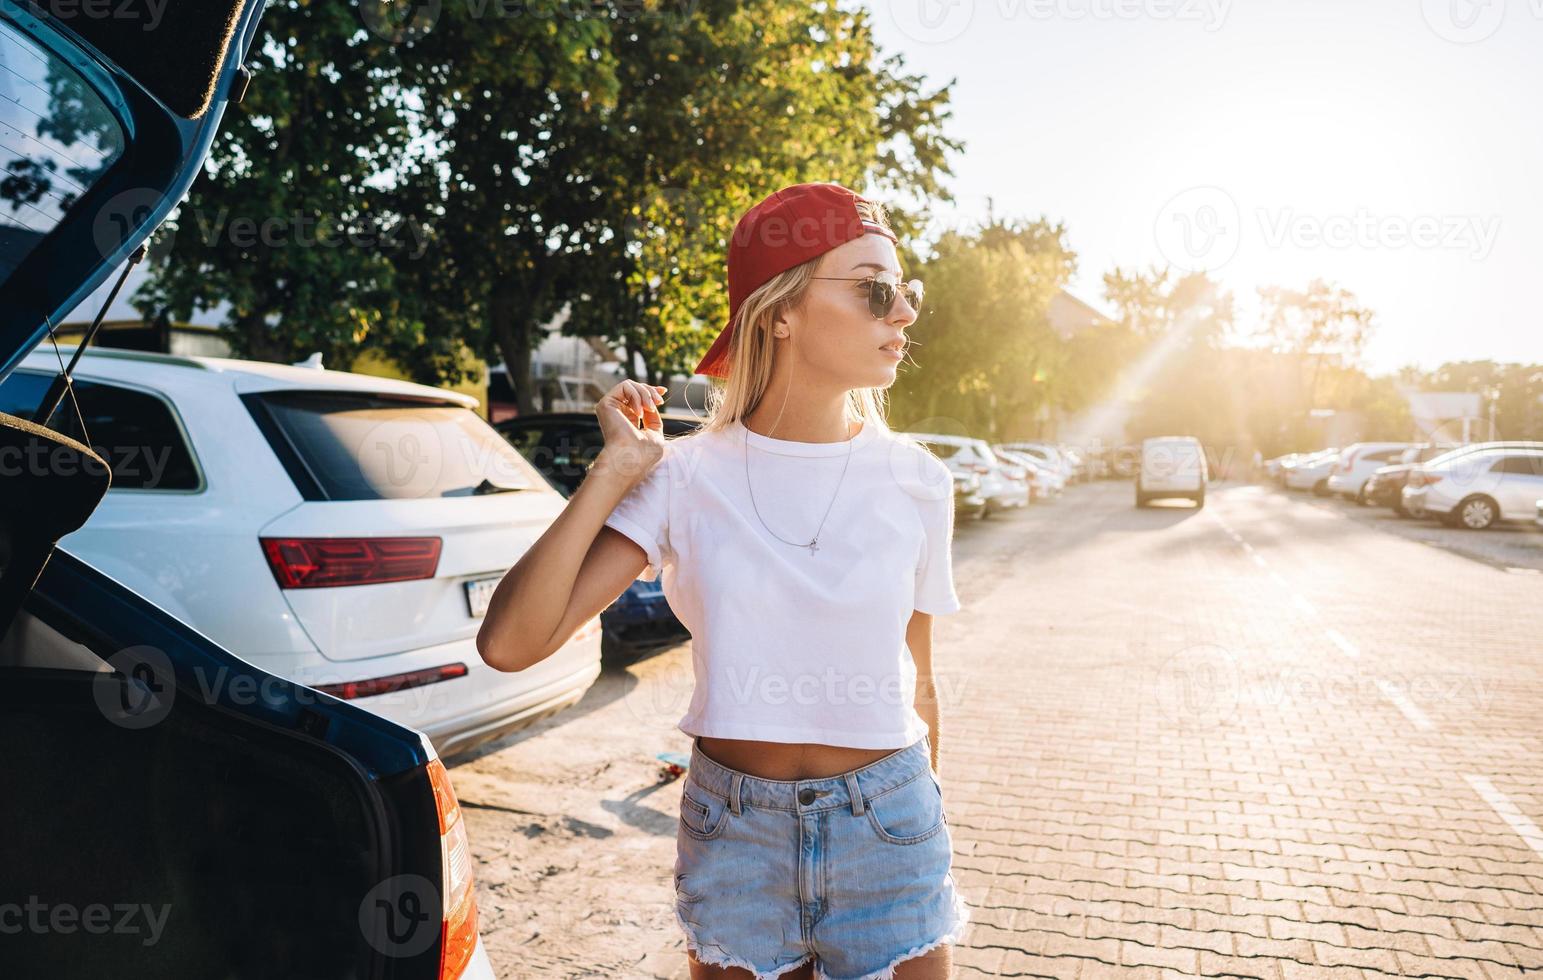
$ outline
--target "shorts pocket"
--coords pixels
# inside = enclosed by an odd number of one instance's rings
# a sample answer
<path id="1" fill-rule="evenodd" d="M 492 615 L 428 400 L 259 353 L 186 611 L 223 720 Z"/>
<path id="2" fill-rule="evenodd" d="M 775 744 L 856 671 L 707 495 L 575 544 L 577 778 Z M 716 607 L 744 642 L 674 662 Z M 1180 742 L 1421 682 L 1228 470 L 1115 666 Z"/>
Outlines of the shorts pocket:
<path id="1" fill-rule="evenodd" d="M 687 780 L 683 783 L 680 804 L 680 826 L 690 836 L 699 840 L 710 840 L 719 836 L 724 830 L 730 814 L 727 800 Z"/>
<path id="2" fill-rule="evenodd" d="M 901 786 L 864 802 L 871 826 L 879 837 L 889 843 L 903 845 L 915 844 L 928 840 L 944 829 L 945 823 L 943 800 L 939 784 L 930 776 L 930 768 L 928 773 L 921 774 Z"/>

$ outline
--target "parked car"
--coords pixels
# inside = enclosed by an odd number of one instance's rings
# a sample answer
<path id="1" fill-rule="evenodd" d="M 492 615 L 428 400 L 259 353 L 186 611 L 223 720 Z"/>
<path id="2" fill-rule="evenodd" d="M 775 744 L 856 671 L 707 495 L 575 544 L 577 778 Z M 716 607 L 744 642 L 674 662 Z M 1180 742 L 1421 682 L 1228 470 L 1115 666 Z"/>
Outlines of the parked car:
<path id="1" fill-rule="evenodd" d="M 1407 515 L 1416 518 L 1424 517 L 1424 503 L 1425 495 L 1420 488 L 1421 474 L 1426 467 L 1449 463 L 1465 455 L 1503 449 L 1530 450 L 1543 451 L 1543 441 L 1492 441 L 1467 444 L 1451 448 L 1423 463 L 1410 472 L 1400 493 L 1400 502 Z"/>
<path id="2" fill-rule="evenodd" d="M 594 410 L 516 417 L 496 424 L 494 428 L 566 498 L 576 492 L 588 468 L 604 447 L 604 437 Z M 659 577 L 652 581 L 636 580 L 601 616 L 603 661 L 621 665 L 631 663 L 652 651 L 681 642 L 689 634 L 668 603 Z M 661 412 L 661 423 L 666 438 L 674 438 L 697 430 L 703 421 L 700 416 L 675 412 Z"/>
<path id="3" fill-rule="evenodd" d="M 992 452 L 1001 469 L 1004 478 L 1008 480 L 1015 491 L 1010 497 L 1011 506 L 1020 507 L 1027 506 L 1036 497 L 1034 477 L 1037 468 L 1011 458 L 993 448 Z"/>
<path id="4" fill-rule="evenodd" d="M 975 473 L 950 470 L 953 480 L 956 524 L 966 520 L 982 519 L 985 515 L 988 502 L 982 493 L 979 475 Z"/>
<path id="5" fill-rule="evenodd" d="M 1406 484 L 1410 473 L 1424 463 L 1455 448 L 1447 445 L 1422 445 L 1408 448 L 1400 456 L 1397 462 L 1377 468 L 1368 479 L 1363 491 L 1366 502 L 1371 505 L 1392 508 L 1400 517 L 1410 516 L 1403 503 L 1402 490 Z"/>
<path id="6" fill-rule="evenodd" d="M 999 458 L 1006 460 L 1013 465 L 1023 467 L 1029 476 L 1031 500 L 1048 500 L 1059 496 L 1064 491 L 1065 480 L 1062 474 L 1050 466 L 1042 459 L 1024 453 L 1002 448 L 993 447 Z"/>
<path id="7" fill-rule="evenodd" d="M 1068 480 L 1069 483 L 1078 482 L 1084 482 L 1090 478 L 1087 462 L 1082 452 L 1067 446 L 1060 447 L 1063 457 L 1071 468 L 1071 474 Z"/>
<path id="8" fill-rule="evenodd" d="M 1021 442 L 1000 443 L 994 448 L 1016 452 L 1035 458 L 1057 476 L 1062 487 L 1074 478 L 1074 468 L 1069 460 L 1059 447 L 1045 442 Z"/>
<path id="9" fill-rule="evenodd" d="M 1191 436 L 1161 436 L 1144 439 L 1141 445 L 1140 460 L 1135 487 L 1135 506 L 1144 507 L 1154 499 L 1181 497 L 1193 500 L 1198 507 L 1204 507 L 1206 486 L 1209 476 L 1204 450 L 1199 440 Z"/>
<path id="10" fill-rule="evenodd" d="M 425 732 L 443 757 L 474 747 L 577 702 L 600 674 L 600 622 L 581 630 L 563 649 L 525 672 L 503 673 L 485 665 L 474 645 L 488 598 L 510 564 L 564 507 L 564 498 L 476 413 L 476 399 L 441 389 L 375 377 L 262 362 L 89 349 L 80 361 L 75 388 L 91 438 L 113 463 L 114 485 L 88 523 L 61 542 L 71 553 L 175 614 L 245 660 Z M 59 364 L 53 352 L 38 350 L 0 386 L 0 411 L 24 417 L 42 396 Z M 53 421 L 64 435 L 85 440 L 73 415 L 60 412 Z"/>
<path id="11" fill-rule="evenodd" d="M 1328 479 L 1337 463 L 1338 448 L 1303 455 L 1293 461 L 1282 466 L 1284 486 L 1290 489 L 1310 490 L 1316 495 L 1322 496 L 1328 493 Z"/>
<path id="12" fill-rule="evenodd" d="M 1490 449 L 1485 451 L 1452 453 L 1434 460 L 1412 473 L 1403 492 L 1405 506 L 1415 512 L 1440 519 L 1450 526 L 1482 531 L 1500 521 L 1521 521 L 1535 518 L 1535 502 L 1543 490 L 1543 449 Z"/>
<path id="13" fill-rule="evenodd" d="M 0 846 L 6 893 L 51 910 L 55 928 L 7 928 L 1 955 L 7 976 L 52 978 L 279 977 L 491 980 L 494 974 L 481 943 L 468 833 L 444 766 L 421 733 L 243 660 L 165 600 L 168 591 L 222 590 L 232 570 L 193 555 L 163 573 L 162 591 L 147 597 L 145 574 L 126 582 L 135 564 L 150 566 L 211 497 L 219 458 L 252 448 L 233 436 L 249 424 L 239 415 L 164 412 L 181 433 L 232 428 L 229 446 L 220 438 L 154 464 L 166 481 L 197 478 L 199 488 L 167 490 L 181 504 L 135 540 L 151 549 L 105 572 L 75 552 L 91 535 L 66 540 L 99 506 L 160 506 L 159 491 L 135 491 L 126 450 L 164 440 L 165 430 L 115 426 L 96 412 L 112 404 L 60 384 L 58 410 L 40 417 L 54 426 L 84 418 L 88 445 L 12 415 L 0 415 L 0 542 L 0 737 L 5 745 L 0 820 L 9 830 Z M 10 171 L 31 173 L 26 205 L 0 211 L 0 383 L 64 319 L 140 249 L 199 174 L 228 102 L 239 96 L 263 4 L 250 0 L 168 6 L 155 33 L 116 18 L 56 15 L 49 6 L 0 5 L 0 59 L 9 83 L 0 111 Z M 256 537 L 248 537 L 247 560 L 274 581 Z M 381 560 L 422 561 L 417 546 Z M 290 610 L 273 629 L 300 630 Z"/>
<path id="14" fill-rule="evenodd" d="M 923 444 L 954 472 L 973 472 L 979 477 L 980 491 L 986 502 L 981 514 L 983 518 L 1002 510 L 1027 505 L 1027 487 L 1008 478 L 1001 463 L 984 440 L 961 436 L 921 433 L 905 433 L 911 438 Z"/>
<path id="15" fill-rule="evenodd" d="M 1351 444 L 1341 449 L 1328 478 L 1328 489 L 1330 493 L 1353 499 L 1362 504 L 1368 503 L 1364 490 L 1367 481 L 1375 470 L 1398 459 L 1412 445 L 1405 442 L 1366 442 Z"/>

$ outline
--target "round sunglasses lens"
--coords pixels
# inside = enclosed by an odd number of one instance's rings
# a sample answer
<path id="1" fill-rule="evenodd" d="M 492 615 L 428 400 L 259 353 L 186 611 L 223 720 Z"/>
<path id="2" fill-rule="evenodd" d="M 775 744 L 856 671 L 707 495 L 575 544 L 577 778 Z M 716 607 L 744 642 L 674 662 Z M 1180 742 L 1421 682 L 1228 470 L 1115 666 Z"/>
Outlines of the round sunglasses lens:
<path id="1" fill-rule="evenodd" d="M 894 285 L 883 281 L 875 280 L 870 287 L 869 296 L 869 306 L 871 314 L 876 318 L 886 316 L 892 307 L 896 296 L 896 289 Z"/>

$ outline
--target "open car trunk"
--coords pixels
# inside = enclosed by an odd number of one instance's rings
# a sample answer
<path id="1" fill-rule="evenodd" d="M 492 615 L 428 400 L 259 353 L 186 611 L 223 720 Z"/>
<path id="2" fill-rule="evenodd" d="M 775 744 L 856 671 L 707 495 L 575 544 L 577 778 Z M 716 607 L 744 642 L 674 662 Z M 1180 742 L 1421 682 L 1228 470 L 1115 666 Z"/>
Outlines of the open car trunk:
<path id="1" fill-rule="evenodd" d="M 23 977 L 409 978 L 439 976 L 441 903 L 433 888 L 404 897 L 397 883 L 441 881 L 438 813 L 425 762 L 430 757 L 417 734 L 243 664 L 194 632 L 64 553 L 56 553 L 0 646 L 0 779 L 8 789 L 0 798 L 0 865 L 21 929 L 0 944 L 0 975 Z M 400 914 L 413 913 L 418 940 L 403 941 L 409 921 Z"/>
<path id="2" fill-rule="evenodd" d="M 0 672 L 0 728 L 12 790 L 0 796 L 0 822 L 13 829 L 1 857 L 11 901 L 34 903 L 22 913 L 50 925 L 39 932 L 30 921 L 6 940 L 9 975 L 44 977 L 345 977 L 370 956 L 357 922 L 360 900 L 378 878 L 383 843 L 382 812 L 345 756 L 297 738 L 252 730 L 248 721 L 211 709 L 180 704 L 157 724 L 127 731 L 99 710 L 97 698 L 132 700 L 127 678 L 77 669 L 19 668 Z M 71 928 L 55 914 L 78 919 Z M 99 920 L 90 932 L 84 916 Z"/>

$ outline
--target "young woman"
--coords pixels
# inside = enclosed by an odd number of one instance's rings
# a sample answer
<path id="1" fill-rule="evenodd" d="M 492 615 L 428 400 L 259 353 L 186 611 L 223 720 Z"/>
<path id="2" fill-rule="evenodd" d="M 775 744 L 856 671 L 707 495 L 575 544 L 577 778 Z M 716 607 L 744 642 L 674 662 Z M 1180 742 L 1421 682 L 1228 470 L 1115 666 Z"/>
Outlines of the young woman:
<path id="1" fill-rule="evenodd" d="M 941 460 L 885 426 L 883 393 L 894 381 L 921 298 L 921 283 L 905 281 L 884 209 L 837 184 L 799 184 L 777 192 L 742 216 L 729 247 L 730 319 L 697 369 L 721 379 L 702 429 L 666 443 L 657 411 L 663 391 L 626 380 L 596 405 L 606 444 L 562 514 L 499 584 L 477 642 L 487 663 L 517 671 L 549 656 L 639 577 L 663 579 L 670 604 L 691 633 L 696 684 L 680 730 L 693 737 L 690 769 L 682 787 L 674 876 L 677 918 L 687 938 L 692 978 L 945 979 L 969 914 L 951 873 L 952 846 L 937 769 L 939 715 L 932 665 L 932 617 L 959 609 L 952 578 L 953 479 Z"/>

